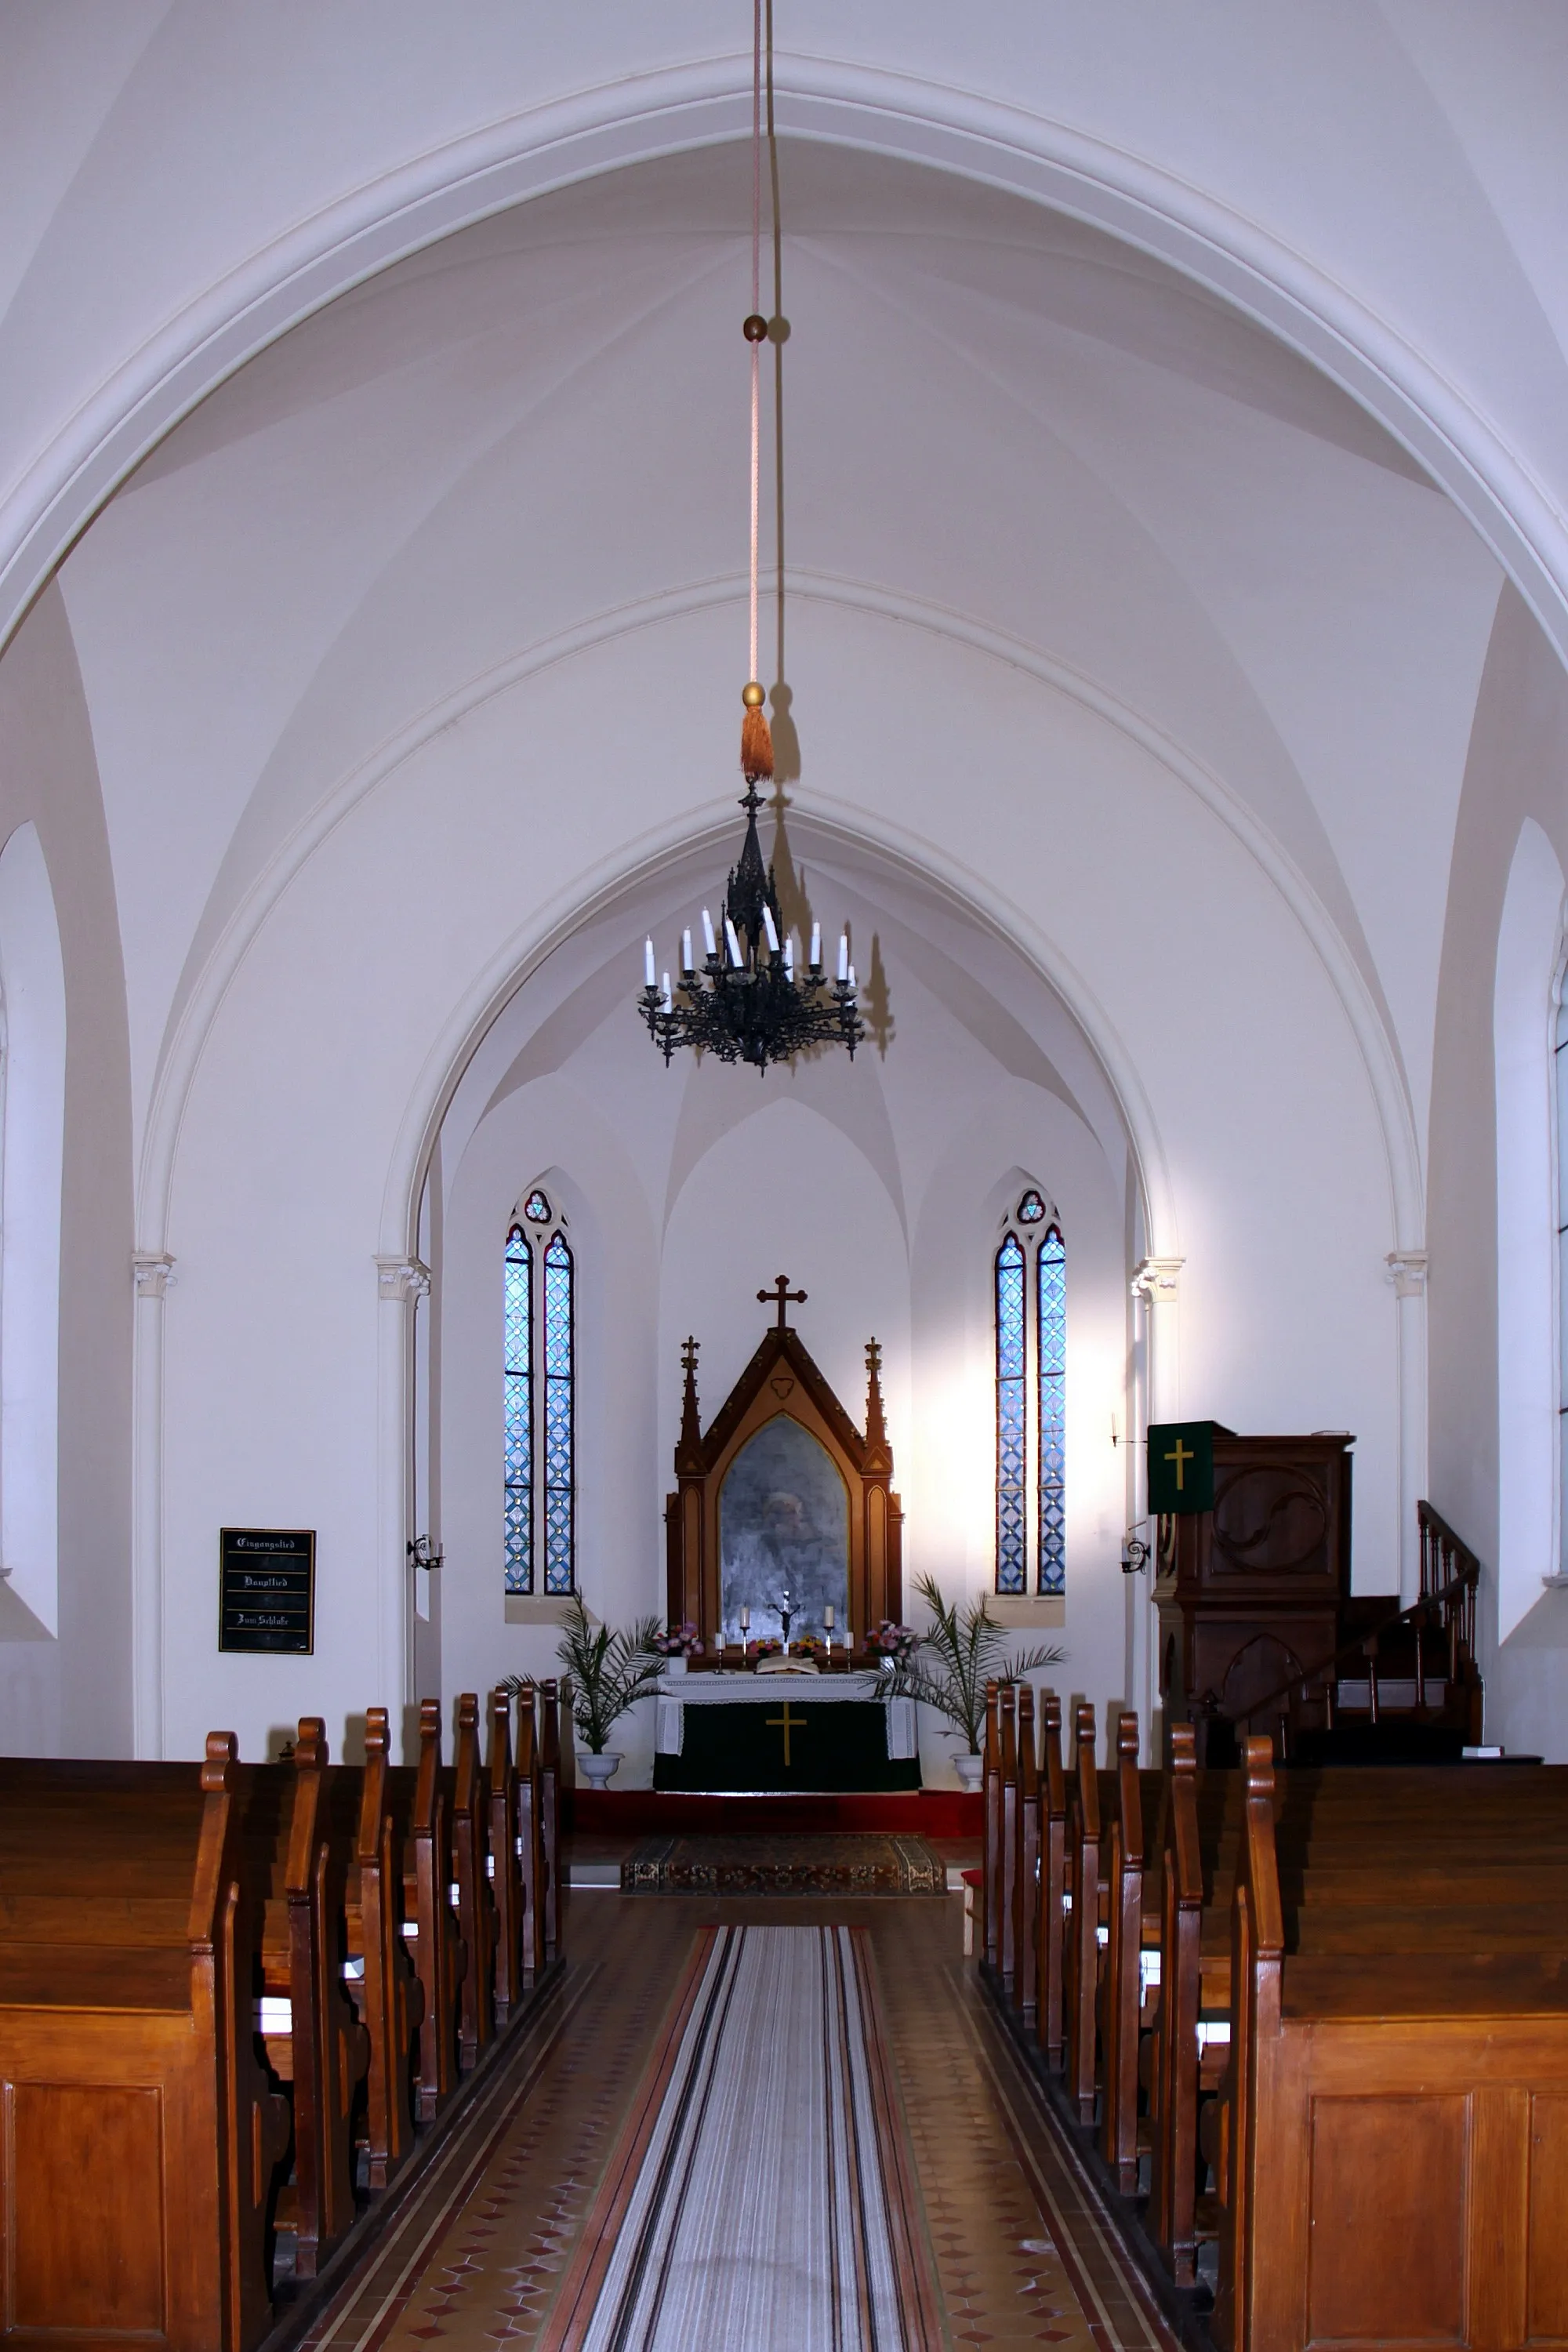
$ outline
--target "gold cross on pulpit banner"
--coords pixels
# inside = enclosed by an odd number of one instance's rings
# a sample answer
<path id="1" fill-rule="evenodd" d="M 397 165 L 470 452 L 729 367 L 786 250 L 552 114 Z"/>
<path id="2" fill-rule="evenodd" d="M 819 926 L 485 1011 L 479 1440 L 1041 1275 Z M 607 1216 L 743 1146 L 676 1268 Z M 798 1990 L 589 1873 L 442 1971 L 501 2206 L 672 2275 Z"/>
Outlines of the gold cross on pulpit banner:
<path id="1" fill-rule="evenodd" d="M 786 1769 L 791 1768 L 791 1732 L 805 1727 L 806 1718 L 792 1717 L 788 1699 L 784 1702 L 782 1717 L 766 1719 L 767 1727 L 780 1727 L 783 1733 L 784 1746 L 784 1763 Z"/>
<path id="2" fill-rule="evenodd" d="M 1175 1448 L 1164 1454 L 1164 1459 L 1175 1465 L 1175 1483 L 1178 1493 L 1184 1491 L 1184 1469 L 1187 1463 L 1195 1459 L 1195 1455 L 1179 1437 Z"/>
<path id="3" fill-rule="evenodd" d="M 787 1302 L 805 1304 L 808 1296 L 802 1290 L 790 1291 L 787 1276 L 782 1274 L 775 1278 L 774 1285 L 758 1291 L 757 1297 L 760 1304 L 775 1303 L 777 1307 L 777 1328 L 782 1331 L 787 1328 L 785 1311 Z"/>

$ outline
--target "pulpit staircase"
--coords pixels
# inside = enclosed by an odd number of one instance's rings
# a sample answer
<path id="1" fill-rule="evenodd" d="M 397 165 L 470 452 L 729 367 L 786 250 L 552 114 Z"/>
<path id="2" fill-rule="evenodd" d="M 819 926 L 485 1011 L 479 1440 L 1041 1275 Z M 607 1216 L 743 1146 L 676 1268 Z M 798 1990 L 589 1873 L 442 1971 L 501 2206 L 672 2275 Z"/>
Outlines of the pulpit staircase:
<path id="1" fill-rule="evenodd" d="M 1417 1504 L 1420 1547 L 1420 1592 L 1415 1602 L 1402 1607 L 1396 1596 L 1356 1597 L 1342 1602 L 1337 1648 L 1234 1714 L 1214 1706 L 1200 1727 L 1201 1749 L 1213 1765 L 1236 1759 L 1244 1738 L 1269 1736 L 1283 1764 L 1454 1763 L 1482 1740 L 1483 1687 L 1475 1657 L 1475 1620 L 1480 1561 L 1427 1502 Z"/>

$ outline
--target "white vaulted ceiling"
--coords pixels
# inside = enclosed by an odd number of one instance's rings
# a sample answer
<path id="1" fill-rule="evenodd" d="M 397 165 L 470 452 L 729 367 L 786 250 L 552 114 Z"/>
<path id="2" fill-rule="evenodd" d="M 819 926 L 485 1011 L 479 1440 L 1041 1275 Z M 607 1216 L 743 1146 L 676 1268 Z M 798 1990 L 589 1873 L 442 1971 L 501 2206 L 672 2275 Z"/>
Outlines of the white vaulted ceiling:
<path id="1" fill-rule="evenodd" d="M 1452 820 L 1500 572 L 1464 519 L 1361 407 L 1258 326 L 1146 255 L 1033 204 L 910 164 L 795 139 L 781 145 L 784 456 L 789 594 L 889 609 L 1062 677 L 1173 747 L 1255 819 L 1334 923 L 1390 1025 L 1422 1129 Z M 387 744 L 449 712 L 505 669 L 695 601 L 742 594 L 749 158 L 724 144 L 609 174 L 468 227 L 346 294 L 256 358 L 169 436 L 79 541 L 62 574 L 93 725 L 120 893 L 139 1117 L 180 1006 L 215 943 L 290 844 Z M 743 639 L 737 621 L 735 676 L 711 681 L 715 788 L 728 772 Z M 652 761 L 668 714 L 637 714 Z"/>

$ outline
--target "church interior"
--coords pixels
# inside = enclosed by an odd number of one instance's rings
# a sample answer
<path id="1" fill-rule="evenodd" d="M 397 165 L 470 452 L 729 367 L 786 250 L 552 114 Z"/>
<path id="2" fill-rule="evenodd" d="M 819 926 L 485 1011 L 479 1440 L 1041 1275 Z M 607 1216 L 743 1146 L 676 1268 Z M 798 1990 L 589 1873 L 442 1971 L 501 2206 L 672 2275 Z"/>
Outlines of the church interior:
<path id="1" fill-rule="evenodd" d="M 56 0 L 0 16 L 0 2337 L 29 2351 L 405 2352 L 437 2338 L 571 2352 L 910 2352 L 981 2342 L 1257 2352 L 1329 2343 L 1568 2343 L 1568 17 L 1549 0 L 1347 0 L 1330 9 L 796 0 L 224 8 L 214 0 Z"/>

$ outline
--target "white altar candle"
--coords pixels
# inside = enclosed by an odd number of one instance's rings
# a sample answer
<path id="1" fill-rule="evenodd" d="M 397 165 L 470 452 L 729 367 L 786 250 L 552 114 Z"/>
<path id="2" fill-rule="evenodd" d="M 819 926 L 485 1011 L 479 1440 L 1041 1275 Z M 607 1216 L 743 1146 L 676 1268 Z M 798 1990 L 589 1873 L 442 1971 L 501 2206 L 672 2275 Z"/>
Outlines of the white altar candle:
<path id="1" fill-rule="evenodd" d="M 740 1621 L 742 1635 L 749 1633 L 751 1622 L 749 1605 L 742 1605 L 740 1613 Z"/>
<path id="2" fill-rule="evenodd" d="M 827 1603 L 825 1608 L 824 1615 L 826 1629 L 831 1633 L 835 1624 L 835 1610 L 833 1604 Z"/>

